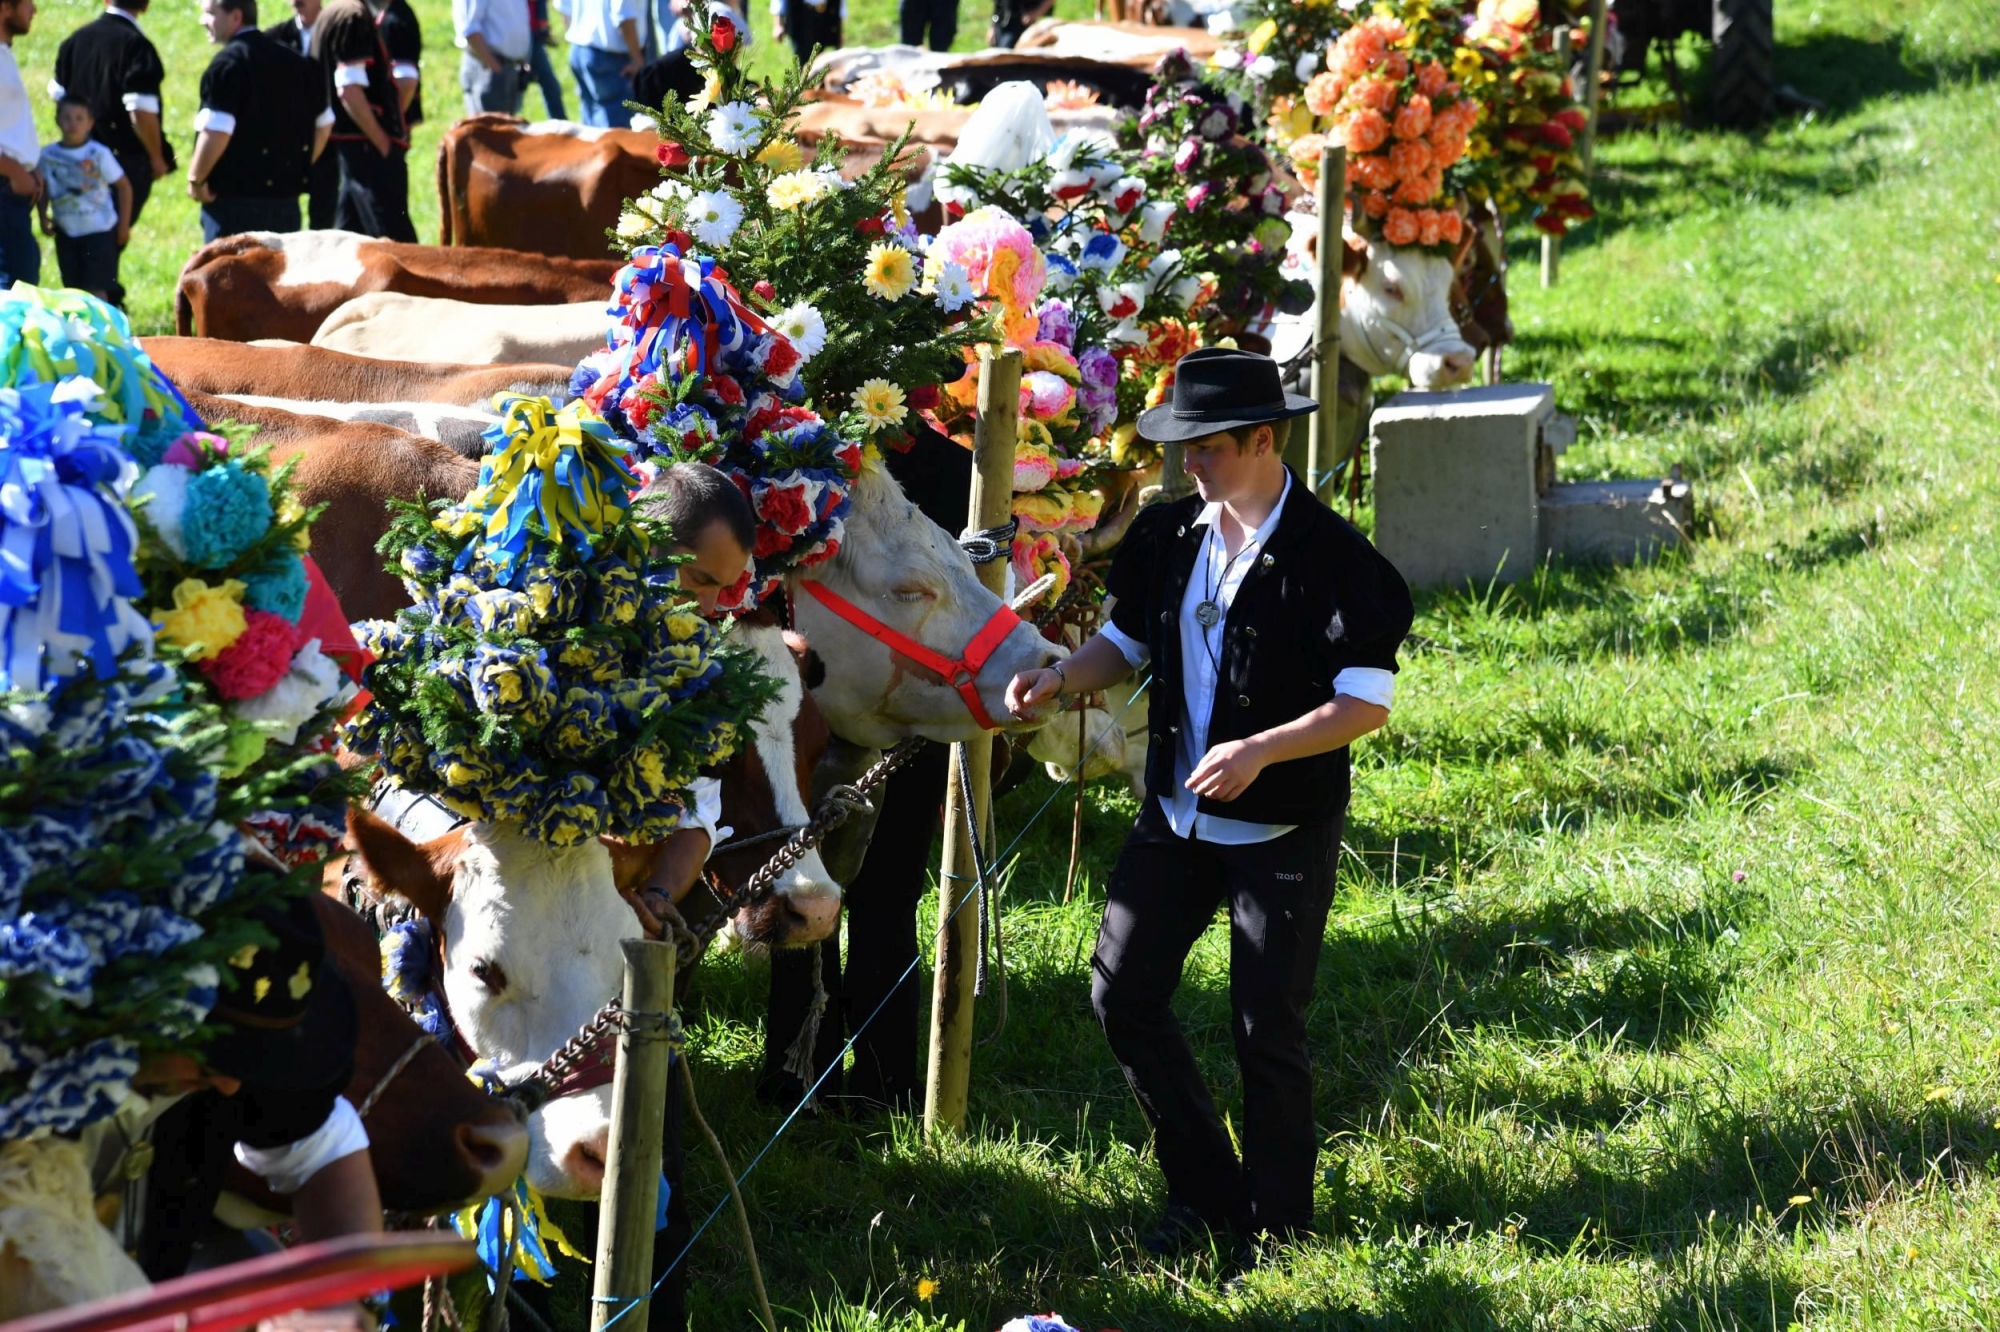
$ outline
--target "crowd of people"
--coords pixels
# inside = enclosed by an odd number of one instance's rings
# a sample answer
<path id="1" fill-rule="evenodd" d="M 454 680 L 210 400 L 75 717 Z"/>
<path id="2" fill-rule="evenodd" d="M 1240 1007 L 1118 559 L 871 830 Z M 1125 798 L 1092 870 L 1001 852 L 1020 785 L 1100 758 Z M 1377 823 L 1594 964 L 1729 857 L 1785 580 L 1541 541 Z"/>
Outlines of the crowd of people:
<path id="1" fill-rule="evenodd" d="M 292 0 L 284 18 L 260 12 L 260 0 L 200 0 L 199 18 L 216 50 L 201 79 L 184 187 L 199 206 L 204 241 L 242 232 L 334 228 L 412 242 L 407 155 L 413 128 L 424 120 L 421 80 L 424 34 L 408 0 Z M 35 23 L 37 0 L 0 0 L 0 285 L 41 280 L 42 258 L 34 222 L 53 240 L 62 283 L 123 305 L 119 263 L 155 186 L 180 167 L 163 105 L 164 65 L 144 26 L 151 0 L 107 0 L 100 15 L 62 39 L 44 106 L 26 88 L 12 47 Z M 561 15 L 583 124 L 626 128 L 640 72 L 651 60 L 681 60 L 690 41 L 688 0 L 552 0 Z M 529 88 L 538 90 L 548 118 L 566 119 L 569 109 L 552 54 L 551 0 L 453 0 L 452 15 L 465 113 L 521 114 Z M 841 43 L 842 0 L 772 0 L 771 29 L 803 58 Z M 949 45 L 956 0 L 921 0 L 933 18 L 932 44 Z M 750 41 L 746 9 L 718 0 L 708 8 Z"/>

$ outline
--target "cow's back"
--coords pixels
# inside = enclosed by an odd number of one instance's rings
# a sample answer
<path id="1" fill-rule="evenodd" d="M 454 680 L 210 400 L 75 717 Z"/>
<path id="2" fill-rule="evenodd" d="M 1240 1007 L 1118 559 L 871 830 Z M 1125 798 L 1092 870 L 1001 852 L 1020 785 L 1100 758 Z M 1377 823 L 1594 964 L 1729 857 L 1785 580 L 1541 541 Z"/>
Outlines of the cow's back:
<path id="1" fill-rule="evenodd" d="M 577 259 L 601 259 L 610 247 L 606 235 L 616 227 L 624 202 L 651 189 L 660 180 L 656 158 L 659 136 L 643 131 L 589 128 L 551 121 L 536 127 L 517 117 L 485 113 L 454 124 L 440 144 L 438 173 L 443 241 L 447 246 L 491 246 Z"/>
<path id="2" fill-rule="evenodd" d="M 573 364 L 604 346 L 609 320 L 603 300 L 544 306 L 473 305 L 457 301 L 384 292 L 358 296 L 328 317 L 312 344 L 362 356 L 393 360 L 433 360 L 478 365 L 530 362 Z"/>
<path id="3" fill-rule="evenodd" d="M 338 230 L 292 233 L 250 233 L 222 238 L 199 249 L 182 271 L 177 302 L 177 332 L 248 343 L 259 338 L 309 343 L 327 316 L 355 295 L 391 291 L 484 304 L 554 304 L 606 298 L 618 265 L 610 259 L 576 260 L 501 249 L 454 249 L 384 241 Z"/>

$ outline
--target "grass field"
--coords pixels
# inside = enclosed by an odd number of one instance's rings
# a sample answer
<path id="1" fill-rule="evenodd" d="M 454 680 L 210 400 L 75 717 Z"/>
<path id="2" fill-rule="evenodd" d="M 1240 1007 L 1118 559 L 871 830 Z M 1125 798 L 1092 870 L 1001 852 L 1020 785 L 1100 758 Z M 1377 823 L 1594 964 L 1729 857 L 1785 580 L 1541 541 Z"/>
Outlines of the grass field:
<path id="1" fill-rule="evenodd" d="M 2000 8 L 1988 0 L 1780 5 L 1780 75 L 1832 109 L 1753 139 L 1670 130 L 1606 143 L 1600 154 L 1601 219 L 1567 246 L 1561 287 L 1545 293 L 1517 268 L 1511 377 L 1547 379 L 1584 428 L 1564 467 L 1571 476 L 1657 474 L 1679 461 L 1698 485 L 1700 539 L 1688 557 L 1643 570 L 1546 572 L 1517 587 L 1423 597 L 1390 730 L 1360 747 L 1347 855 L 1312 1012 L 1323 1147 L 1318 1239 L 1225 1300 L 1206 1258 L 1163 1267 L 1134 1247 L 1162 1200 L 1142 1125 L 1087 1011 L 1088 959 L 1101 881 L 1135 806 L 1108 788 L 1090 793 L 1083 891 L 1062 904 L 1068 799 L 1028 826 L 1050 788 L 1033 782 L 997 811 L 1002 842 L 1022 833 L 1007 892 L 1011 1021 L 976 1057 L 971 1137 L 930 1149 L 910 1121 L 797 1123 L 745 1186 L 767 1275 L 787 1326 L 987 1330 L 1017 1312 L 1055 1308 L 1087 1328 L 1988 1328 L 2000 1323 L 2000 805 L 2000 545 L 1995 532 L 2000 380 Z M 740 1169 L 780 1119 L 751 1101 L 764 980 L 751 963 L 706 966 L 690 1022 L 704 1102 Z M 1180 1009 L 1224 1103 L 1234 1094 L 1221 929 L 1194 956 Z M 141 328 L 162 327 L 172 274 L 195 237 L 192 206 L 169 195 L 147 219 L 131 270 Z M 750 1328 L 747 1267 L 725 1219 L 699 1244 L 692 1270 L 699 1327 Z M 187 0 L 149 19 L 170 59 L 170 124 L 183 134 L 204 49 Z M 74 10 L 51 3 L 20 50 L 34 88 Z M 438 113 L 457 106 L 453 61 L 432 59 L 425 98 Z M 691 1147 L 696 1215 L 724 1196 L 714 1167 Z M 884 8 L 870 5 L 852 35 L 885 34 Z M 569 1282 L 565 1328 L 585 1325 L 581 1291 Z M 431 235 L 436 205 L 420 184 L 419 229 Z M 441 41 L 443 4 L 420 10 Z"/>

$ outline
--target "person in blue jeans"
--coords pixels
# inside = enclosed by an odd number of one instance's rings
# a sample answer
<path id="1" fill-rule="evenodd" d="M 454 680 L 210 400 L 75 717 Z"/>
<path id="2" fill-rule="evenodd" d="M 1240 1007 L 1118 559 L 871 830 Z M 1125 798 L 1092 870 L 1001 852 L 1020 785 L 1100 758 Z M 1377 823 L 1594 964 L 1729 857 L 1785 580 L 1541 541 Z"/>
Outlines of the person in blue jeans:
<path id="1" fill-rule="evenodd" d="M 541 91 L 548 119 L 567 119 L 562 85 L 548 51 L 555 41 L 550 25 L 548 0 L 530 0 L 531 46 L 529 60 L 529 77 Z"/>
<path id="2" fill-rule="evenodd" d="M 42 253 L 34 231 L 35 206 L 44 186 L 36 168 L 41 148 L 31 105 L 13 51 L 14 38 L 28 34 L 35 14 L 35 0 L 0 0 L 0 291 L 10 288 L 16 280 L 39 283 Z"/>
<path id="3" fill-rule="evenodd" d="M 625 104 L 633 95 L 633 79 L 645 63 L 645 48 L 641 25 L 647 20 L 647 0 L 555 0 L 557 10 L 566 16 L 569 63 L 578 85 L 581 121 L 590 127 L 629 128 L 631 113 Z"/>

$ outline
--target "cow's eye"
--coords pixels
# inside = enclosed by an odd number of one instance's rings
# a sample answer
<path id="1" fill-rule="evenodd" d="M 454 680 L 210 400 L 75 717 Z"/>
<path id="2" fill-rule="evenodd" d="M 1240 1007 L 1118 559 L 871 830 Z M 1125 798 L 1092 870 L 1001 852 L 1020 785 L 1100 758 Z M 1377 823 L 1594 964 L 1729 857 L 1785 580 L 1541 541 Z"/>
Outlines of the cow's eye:
<path id="1" fill-rule="evenodd" d="M 1383 294 L 1386 299 L 1400 302 L 1403 298 L 1403 292 L 1400 285 L 1392 282 L 1384 285 Z"/>
<path id="2" fill-rule="evenodd" d="M 936 593 L 926 585 L 915 583 L 904 583 L 892 588 L 890 598 L 899 602 L 912 603 L 935 598 Z"/>
<path id="3" fill-rule="evenodd" d="M 490 992 L 497 994 L 506 988 L 507 980 L 504 970 L 499 964 L 489 959 L 482 958 L 474 962 L 470 970 L 473 977 L 479 984 Z"/>

